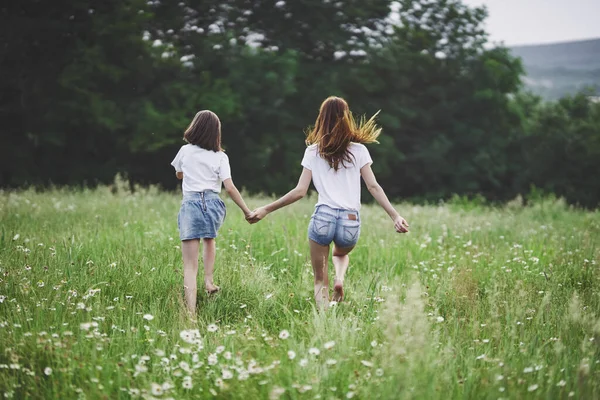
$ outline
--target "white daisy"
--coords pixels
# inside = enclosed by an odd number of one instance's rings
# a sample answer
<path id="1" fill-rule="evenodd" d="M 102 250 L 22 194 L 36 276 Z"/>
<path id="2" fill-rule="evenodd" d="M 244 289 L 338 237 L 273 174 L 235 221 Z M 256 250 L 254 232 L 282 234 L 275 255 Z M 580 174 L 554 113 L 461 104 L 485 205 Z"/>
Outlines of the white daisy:
<path id="1" fill-rule="evenodd" d="M 151 383 L 151 391 L 152 395 L 157 396 L 161 396 L 164 392 L 162 386 L 156 383 Z"/>
<path id="2" fill-rule="evenodd" d="M 182 387 L 187 390 L 189 390 L 193 388 L 192 378 L 190 376 L 186 376 L 185 378 L 184 376 L 182 383 Z"/>
<path id="3" fill-rule="evenodd" d="M 282 330 L 279 334 L 279 338 L 283 340 L 284 340 L 288 339 L 290 335 L 288 331 L 286 330 Z"/>

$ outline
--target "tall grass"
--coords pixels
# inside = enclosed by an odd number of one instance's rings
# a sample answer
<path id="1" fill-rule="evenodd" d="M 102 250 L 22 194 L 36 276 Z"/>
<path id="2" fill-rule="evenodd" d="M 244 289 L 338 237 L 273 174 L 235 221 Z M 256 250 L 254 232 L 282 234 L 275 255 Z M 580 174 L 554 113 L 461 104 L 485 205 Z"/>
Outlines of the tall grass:
<path id="1" fill-rule="evenodd" d="M 347 278 L 347 300 L 323 313 L 315 311 L 312 299 L 312 279 L 306 232 L 315 199 L 307 199 L 271 215 L 257 225 L 248 225 L 232 202 L 226 199 L 229 214 L 217 240 L 216 282 L 224 289 L 214 297 L 199 293 L 197 321 L 190 320 L 183 311 L 182 267 L 176 220 L 180 197 L 152 189 L 131 192 L 103 187 L 95 190 L 68 190 L 5 192 L 0 197 L 0 390 L 6 398 L 213 398 L 242 399 L 267 398 L 488 399 L 507 398 L 600 398 L 600 215 L 568 208 L 560 201 L 543 202 L 527 207 L 516 205 L 496 209 L 459 202 L 435 206 L 397 205 L 412 227 L 409 235 L 397 235 L 382 209 L 367 205 L 362 209 L 363 230 Z M 268 198 L 249 198 L 250 206 L 262 205 Z"/>

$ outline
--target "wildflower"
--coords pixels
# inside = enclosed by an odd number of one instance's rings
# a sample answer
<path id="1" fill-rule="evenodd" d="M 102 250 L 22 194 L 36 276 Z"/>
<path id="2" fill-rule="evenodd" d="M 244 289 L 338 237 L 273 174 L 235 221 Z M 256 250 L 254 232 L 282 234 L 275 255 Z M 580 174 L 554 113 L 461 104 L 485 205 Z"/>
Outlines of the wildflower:
<path id="1" fill-rule="evenodd" d="M 304 367 L 308 365 L 308 360 L 305 358 L 304 358 L 300 360 L 299 365 L 302 367 Z"/>
<path id="2" fill-rule="evenodd" d="M 188 363 L 184 361 L 182 361 L 179 363 L 179 367 L 183 370 L 187 372 L 189 372 L 191 371 L 190 367 Z"/>
<path id="3" fill-rule="evenodd" d="M 240 371 L 238 376 L 238 380 L 243 381 L 249 379 L 250 376 L 248 371 L 244 370 L 243 370 L 241 371 Z"/>
<path id="4" fill-rule="evenodd" d="M 384 372 L 383 369 L 379 368 L 378 368 L 375 373 L 377 377 L 378 376 L 379 377 L 383 376 Z"/>
<path id="5" fill-rule="evenodd" d="M 296 353 L 294 351 L 290 350 L 287 353 L 289 359 L 292 360 L 296 357 Z"/>
<path id="6" fill-rule="evenodd" d="M 371 342 L 371 346 L 373 347 L 376 347 L 378 344 L 376 340 L 374 340 Z"/>
<path id="7" fill-rule="evenodd" d="M 20 237 L 20 233 L 19 235 L 18 233 L 14 235 L 13 240 L 14 241 L 18 240 Z"/>
<path id="8" fill-rule="evenodd" d="M 222 377 L 225 381 L 226 380 L 233 378 L 233 374 L 230 370 L 224 369 L 222 371 Z"/>
<path id="9" fill-rule="evenodd" d="M 218 361 L 217 355 L 215 354 L 210 354 L 208 357 L 208 364 L 211 365 L 216 365 Z"/>
<path id="10" fill-rule="evenodd" d="M 148 369 L 145 365 L 141 364 L 136 364 L 135 367 L 136 373 L 135 371 L 134 376 L 138 376 L 139 374 L 144 373 L 148 371 Z"/>
<path id="11" fill-rule="evenodd" d="M 154 319 L 154 316 L 150 314 L 146 314 L 143 316 L 143 320 L 144 319 L 148 321 L 150 321 Z"/>
<path id="12" fill-rule="evenodd" d="M 283 340 L 284 340 L 288 339 L 290 335 L 288 331 L 286 330 L 282 330 L 279 334 L 279 338 Z"/>
<path id="13" fill-rule="evenodd" d="M 309 350 L 309 354 L 316 356 L 318 356 L 320 354 L 320 350 L 316 348 L 310 348 Z"/>
<path id="14" fill-rule="evenodd" d="M 273 387 L 269 395 L 269 400 L 276 400 L 280 398 L 285 392 L 285 389 L 277 386 L 276 386 L 274 387 Z"/>
<path id="15" fill-rule="evenodd" d="M 355 393 L 351 391 L 346 394 L 346 398 L 350 399 L 354 397 Z"/>
<path id="16" fill-rule="evenodd" d="M 324 344 L 324 348 L 328 350 L 334 347 L 335 343 L 334 341 L 329 341 Z"/>
<path id="17" fill-rule="evenodd" d="M 48 376 L 50 376 L 51 375 L 53 371 L 52 372 L 52 368 L 48 367 L 47 366 L 44 370 L 44 374 Z"/>
<path id="18" fill-rule="evenodd" d="M 365 366 L 370 368 L 373 367 L 373 363 L 369 361 L 363 360 L 361 360 L 361 364 Z"/>
<path id="19" fill-rule="evenodd" d="M 444 321 L 444 317 L 440 316 L 439 315 L 436 319 L 437 322 L 440 323 Z"/>
<path id="20" fill-rule="evenodd" d="M 195 329 L 193 330 L 184 330 L 180 332 L 180 338 L 187 343 L 192 344 L 197 344 L 200 340 L 200 335 L 199 330 Z"/>
<path id="21" fill-rule="evenodd" d="M 560 380 L 557 384 L 557 386 L 562 387 L 564 387 L 566 385 L 566 381 L 564 380 Z"/>
<path id="22" fill-rule="evenodd" d="M 151 391 L 152 395 L 157 396 L 161 396 L 164 392 L 162 386 L 156 383 L 151 383 Z"/>
<path id="23" fill-rule="evenodd" d="M 215 324 L 211 324 L 207 326 L 207 330 L 210 332 L 215 332 L 219 329 L 217 325 Z"/>
<path id="24" fill-rule="evenodd" d="M 273 295 L 271 292 L 269 295 L 268 293 L 265 297 L 266 300 L 267 298 L 267 300 L 271 298 Z"/>
<path id="25" fill-rule="evenodd" d="M 85 323 L 81 323 L 80 325 L 80 329 L 83 330 L 88 331 L 90 328 L 95 327 L 93 328 L 98 327 L 98 323 L 96 322 L 89 322 Z"/>
<path id="26" fill-rule="evenodd" d="M 326 364 L 331 366 L 332 365 L 338 364 L 336 363 L 338 362 L 334 359 L 327 359 L 326 362 Z"/>
<path id="27" fill-rule="evenodd" d="M 187 390 L 189 390 L 193 388 L 193 385 L 191 376 L 186 376 L 185 378 L 184 376 L 182 383 L 182 387 Z"/>
<path id="28" fill-rule="evenodd" d="M 497 381 L 500 381 L 504 379 L 504 376 L 502 375 L 497 375 L 496 378 Z"/>
<path id="29" fill-rule="evenodd" d="M 523 372 L 525 373 L 529 373 L 533 372 L 533 368 L 531 367 L 528 367 L 524 368 Z"/>
<path id="30" fill-rule="evenodd" d="M 538 384 L 533 384 L 528 387 L 528 392 L 532 392 L 538 389 Z"/>
<path id="31" fill-rule="evenodd" d="M 225 349 L 225 347 L 221 345 L 219 346 L 215 349 L 215 350 L 217 354 L 218 354 L 222 353 Z"/>
<path id="32" fill-rule="evenodd" d="M 482 354 L 478 356 L 477 355 L 476 360 L 484 359 L 485 358 L 485 354 Z"/>

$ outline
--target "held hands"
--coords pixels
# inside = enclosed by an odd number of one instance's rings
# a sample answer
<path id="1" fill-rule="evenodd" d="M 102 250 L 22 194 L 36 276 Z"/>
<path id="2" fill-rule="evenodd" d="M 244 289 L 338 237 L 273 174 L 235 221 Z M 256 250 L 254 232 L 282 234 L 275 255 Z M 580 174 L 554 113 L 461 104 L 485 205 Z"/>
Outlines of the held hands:
<path id="1" fill-rule="evenodd" d="M 259 207 L 246 216 L 246 220 L 251 224 L 254 224 L 265 218 L 268 213 L 268 211 L 264 208 L 266 207 Z"/>
<path id="2" fill-rule="evenodd" d="M 399 215 L 394 218 L 394 227 L 397 233 L 404 233 L 408 232 L 408 228 L 409 226 L 407 222 L 404 218 Z"/>

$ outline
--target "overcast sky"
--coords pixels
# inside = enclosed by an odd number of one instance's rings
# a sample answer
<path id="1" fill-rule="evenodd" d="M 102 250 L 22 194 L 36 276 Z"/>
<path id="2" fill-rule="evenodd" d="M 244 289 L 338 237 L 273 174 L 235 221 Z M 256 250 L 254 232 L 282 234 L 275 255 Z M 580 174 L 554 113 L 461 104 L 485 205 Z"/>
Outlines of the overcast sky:
<path id="1" fill-rule="evenodd" d="M 590 38 L 600 38 L 600 0 L 462 0 L 466 4 L 478 6 L 487 5 L 489 15 L 486 28 L 492 41 L 503 41 L 506 45 L 533 44 L 559 42 Z"/>

